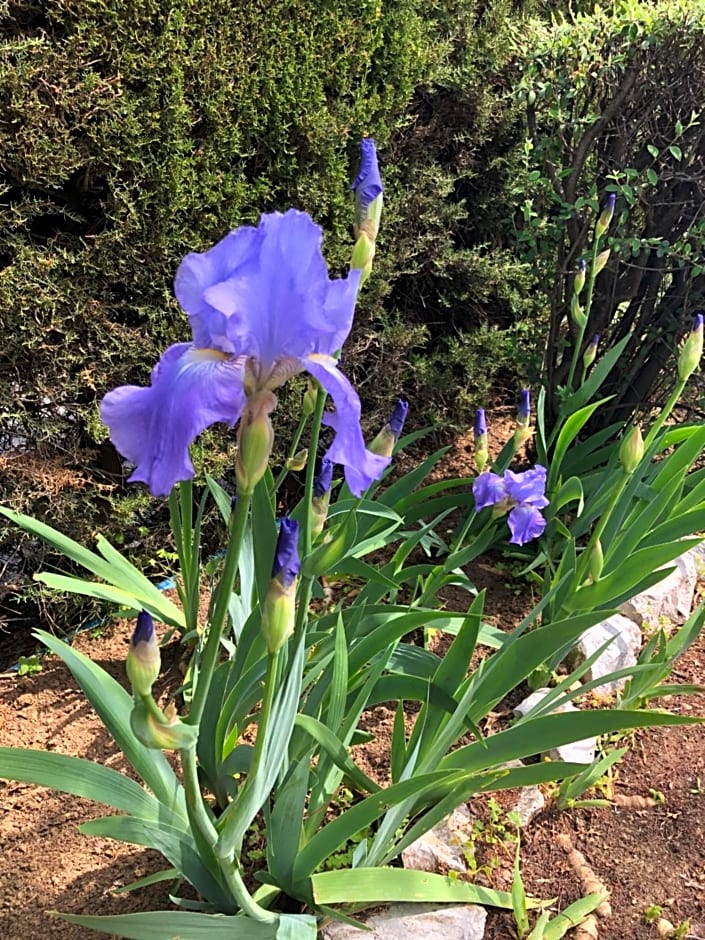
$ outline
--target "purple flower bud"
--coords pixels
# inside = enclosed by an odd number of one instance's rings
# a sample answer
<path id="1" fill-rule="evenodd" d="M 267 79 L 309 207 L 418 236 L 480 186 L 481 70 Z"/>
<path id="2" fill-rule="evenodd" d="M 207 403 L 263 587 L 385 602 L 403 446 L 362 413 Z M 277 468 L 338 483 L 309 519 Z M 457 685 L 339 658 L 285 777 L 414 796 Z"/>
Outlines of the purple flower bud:
<path id="1" fill-rule="evenodd" d="M 159 646 L 155 632 L 153 618 L 148 612 L 143 610 L 138 616 L 135 628 L 131 640 L 126 661 L 126 670 L 135 694 L 141 696 L 149 695 L 153 684 L 159 675 L 161 664 Z"/>
<path id="2" fill-rule="evenodd" d="M 574 294 L 579 295 L 583 289 L 585 283 L 586 277 L 587 264 L 585 259 L 581 259 L 579 263 L 578 271 L 575 276 L 574 283 Z"/>
<path id="3" fill-rule="evenodd" d="M 150 643 L 154 640 L 155 634 L 153 618 L 147 611 L 143 610 L 138 615 L 136 625 L 131 640 L 131 644 L 134 648 L 140 643 Z"/>
<path id="4" fill-rule="evenodd" d="M 614 192 L 609 194 L 603 205 L 601 213 L 596 224 L 596 235 L 598 238 L 605 233 L 611 223 L 615 208 L 616 202 L 616 195 Z"/>
<path id="5" fill-rule="evenodd" d="M 281 519 L 278 538 L 272 572 L 272 576 L 277 579 L 284 588 L 291 587 L 300 570 L 300 562 L 298 548 L 299 522 L 286 516 Z"/>
<path id="6" fill-rule="evenodd" d="M 519 425 L 526 427 L 529 423 L 531 411 L 530 400 L 530 389 L 523 389 L 521 393 L 517 414 L 517 420 Z"/>
<path id="7" fill-rule="evenodd" d="M 368 211 L 372 202 L 383 193 L 383 186 L 378 164 L 375 141 L 371 138 L 363 138 L 360 143 L 361 157 L 359 172 L 351 187 L 356 197 L 358 217 L 358 225 L 368 217 Z"/>
<path id="8" fill-rule="evenodd" d="M 314 478 L 313 485 L 313 493 L 316 498 L 322 498 L 330 489 L 332 482 L 334 463 L 325 457 L 321 459 L 317 473 Z"/>
<path id="9" fill-rule="evenodd" d="M 475 438 L 481 437 L 487 434 L 487 425 L 486 421 L 485 410 L 480 408 L 476 411 L 474 427 L 474 434 Z"/>
<path id="10" fill-rule="evenodd" d="M 398 442 L 401 435 L 407 416 L 409 408 L 409 402 L 405 399 L 399 398 L 396 403 L 388 423 L 390 429 Z"/>

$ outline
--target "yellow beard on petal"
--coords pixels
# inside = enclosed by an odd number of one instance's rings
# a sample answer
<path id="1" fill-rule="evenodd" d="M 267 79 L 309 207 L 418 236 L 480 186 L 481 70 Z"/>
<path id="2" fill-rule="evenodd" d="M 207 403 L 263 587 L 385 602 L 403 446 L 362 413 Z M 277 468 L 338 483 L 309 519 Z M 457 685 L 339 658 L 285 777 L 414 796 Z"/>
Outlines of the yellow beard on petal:
<path id="1" fill-rule="evenodd" d="M 306 358 L 310 361 L 320 363 L 325 366 L 335 367 L 337 364 L 337 359 L 334 357 L 326 354 L 316 353 L 311 353 Z"/>
<path id="2" fill-rule="evenodd" d="M 219 350 L 208 348 L 193 348 L 185 354 L 191 362 L 226 361 L 233 357 Z"/>

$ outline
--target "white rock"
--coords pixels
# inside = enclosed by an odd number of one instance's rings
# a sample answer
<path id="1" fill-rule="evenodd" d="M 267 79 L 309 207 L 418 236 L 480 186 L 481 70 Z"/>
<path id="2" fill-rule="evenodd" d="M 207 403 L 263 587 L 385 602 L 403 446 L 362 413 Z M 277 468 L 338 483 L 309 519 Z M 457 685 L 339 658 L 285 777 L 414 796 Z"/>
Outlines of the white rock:
<path id="1" fill-rule="evenodd" d="M 517 804 L 513 808 L 519 818 L 519 823 L 521 828 L 527 827 L 533 820 L 538 815 L 544 810 L 546 803 L 545 798 L 539 786 L 531 786 L 523 787 Z"/>
<path id="2" fill-rule="evenodd" d="M 681 625 L 690 616 L 697 579 L 698 556 L 693 550 L 676 559 L 665 567 L 675 566 L 675 570 L 664 579 L 623 604 L 620 609 L 623 614 L 641 625 L 657 628 L 663 625 L 664 619 L 669 624 Z"/>
<path id="3" fill-rule="evenodd" d="M 364 932 L 351 926 L 339 923 L 330 924 L 321 931 L 321 940 L 417 940 L 429 940 L 435 938 L 446 940 L 483 940 L 487 913 L 485 909 L 477 905 L 449 906 L 440 907 L 429 904 L 393 904 L 366 917 L 360 917 L 372 931 Z"/>
<path id="4" fill-rule="evenodd" d="M 465 846 L 472 838 L 473 818 L 465 804 L 461 804 L 452 814 L 416 840 L 402 852 L 402 861 L 405 868 L 431 872 L 451 870 L 464 873 L 468 870 L 465 861 Z"/>
<path id="5" fill-rule="evenodd" d="M 597 739 L 593 737 L 561 746 L 545 752 L 552 760 L 560 760 L 575 763 L 592 763 Z M 547 688 L 541 688 L 531 694 L 514 709 L 514 714 L 524 717 L 536 707 L 551 690 Z M 551 708 L 547 714 L 573 712 L 579 711 L 572 702 L 568 701 Z"/>
<path id="6" fill-rule="evenodd" d="M 576 646 L 567 658 L 570 668 L 574 668 L 584 662 L 610 639 L 610 643 L 585 674 L 583 681 L 591 681 L 608 675 L 613 672 L 636 665 L 643 638 L 642 630 L 635 622 L 627 617 L 617 614 L 588 629 L 580 638 Z M 622 689 L 627 679 L 619 679 L 604 683 L 594 690 L 599 693 L 606 694 Z"/>
<path id="7" fill-rule="evenodd" d="M 551 760 L 582 764 L 591 764 L 595 758 L 596 737 L 592 737 L 560 746 L 556 748 L 550 749 L 547 753 Z"/>

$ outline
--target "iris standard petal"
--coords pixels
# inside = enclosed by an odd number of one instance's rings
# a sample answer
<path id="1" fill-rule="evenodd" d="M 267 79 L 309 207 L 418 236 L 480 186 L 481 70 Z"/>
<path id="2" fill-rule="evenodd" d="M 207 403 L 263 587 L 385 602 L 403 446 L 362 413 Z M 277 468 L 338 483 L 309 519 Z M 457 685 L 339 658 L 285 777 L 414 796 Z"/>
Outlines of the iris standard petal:
<path id="1" fill-rule="evenodd" d="M 361 407 L 358 395 L 348 380 L 338 369 L 333 358 L 314 354 L 302 361 L 304 368 L 320 383 L 333 399 L 335 411 L 324 414 L 323 423 L 335 429 L 336 436 L 326 455 L 327 459 L 344 467 L 346 483 L 353 494 L 359 496 L 375 480 L 379 478 L 390 462 L 389 458 L 374 454 L 366 447 L 360 424 Z"/>
<path id="2" fill-rule="evenodd" d="M 149 387 L 122 386 L 108 393 L 101 403 L 101 418 L 109 428 L 111 440 L 119 452 L 137 467 L 128 480 L 146 482 L 154 496 L 167 496 L 176 482 L 191 478 L 194 473 L 188 450 L 190 444 L 204 429 L 217 422 L 233 425 L 239 417 L 245 401 L 242 363 L 214 350 L 197 349 L 191 344 L 177 344 L 168 348 L 153 371 Z"/>
<path id="3" fill-rule="evenodd" d="M 541 514 L 538 508 L 527 503 L 512 508 L 507 519 L 511 534 L 510 542 L 515 544 L 522 545 L 540 536 L 546 527 L 546 521 Z"/>
<path id="4" fill-rule="evenodd" d="M 549 501 L 545 496 L 546 479 L 547 473 L 546 468 L 537 464 L 534 468 L 521 473 L 506 470 L 504 474 L 504 481 L 507 493 L 511 499 L 518 503 L 527 503 L 538 508 L 542 508 L 548 505 Z"/>
<path id="5" fill-rule="evenodd" d="M 201 253 L 188 253 L 180 264 L 175 277 L 174 289 L 177 300 L 189 317 L 195 345 L 199 347 L 219 349 L 227 353 L 237 352 L 226 334 L 227 315 L 206 300 L 205 292 L 209 287 L 226 281 L 257 258 L 259 245 L 263 236 L 259 229 L 252 226 L 243 226 L 229 233 L 208 251 Z"/>
<path id="6" fill-rule="evenodd" d="M 503 479 L 498 475 L 489 471 L 485 471 L 477 476 L 473 483 L 473 495 L 475 502 L 475 509 L 478 511 L 489 506 L 494 505 L 506 498 L 507 494 Z"/>

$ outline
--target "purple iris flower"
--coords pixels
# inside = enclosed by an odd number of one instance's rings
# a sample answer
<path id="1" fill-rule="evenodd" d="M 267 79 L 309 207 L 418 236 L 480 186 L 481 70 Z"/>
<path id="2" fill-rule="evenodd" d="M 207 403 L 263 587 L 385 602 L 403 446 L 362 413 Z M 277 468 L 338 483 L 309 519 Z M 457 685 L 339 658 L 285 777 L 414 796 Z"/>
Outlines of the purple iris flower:
<path id="1" fill-rule="evenodd" d="M 281 519 L 272 572 L 272 576 L 277 579 L 284 588 L 289 588 L 294 582 L 300 571 L 300 561 L 298 549 L 299 523 L 295 520 L 285 516 Z"/>
<path id="2" fill-rule="evenodd" d="M 370 204 L 383 192 L 383 186 L 378 164 L 375 141 L 371 138 L 363 138 L 360 143 L 361 157 L 359 172 L 351 187 L 356 196 L 358 225 L 367 218 Z"/>
<path id="3" fill-rule="evenodd" d="M 232 426 L 239 420 L 247 401 L 270 393 L 292 376 L 305 370 L 329 392 L 337 409 L 323 418 L 337 433 L 326 457 L 344 466 L 349 489 L 357 496 L 381 475 L 390 460 L 366 450 L 360 424 L 360 401 L 349 380 L 338 370 L 336 355 L 351 330 L 360 272 L 352 270 L 346 278 L 330 279 L 321 251 L 322 231 L 305 212 L 263 214 L 257 227 L 245 226 L 230 233 L 207 252 L 187 254 L 176 273 L 175 294 L 190 321 L 194 341 L 170 346 L 153 370 L 150 387 L 122 386 L 104 396 L 100 414 L 119 453 L 137 466 L 129 480 L 146 482 L 154 495 L 167 495 L 175 483 L 195 475 L 187 448 L 199 433 L 217 421 Z"/>
<path id="4" fill-rule="evenodd" d="M 314 476 L 313 485 L 313 493 L 315 497 L 320 498 L 329 491 L 331 486 L 334 466 L 333 462 L 325 457 L 321 459 L 317 474 Z"/>
<path id="5" fill-rule="evenodd" d="M 544 467 L 538 465 L 522 474 L 506 470 L 503 477 L 491 472 L 481 473 L 473 482 L 473 494 L 477 511 L 489 506 L 503 504 L 505 510 L 511 507 L 507 521 L 511 532 L 510 542 L 521 545 L 541 535 L 547 524 L 540 511 L 550 503 L 545 495 L 546 471 Z"/>

